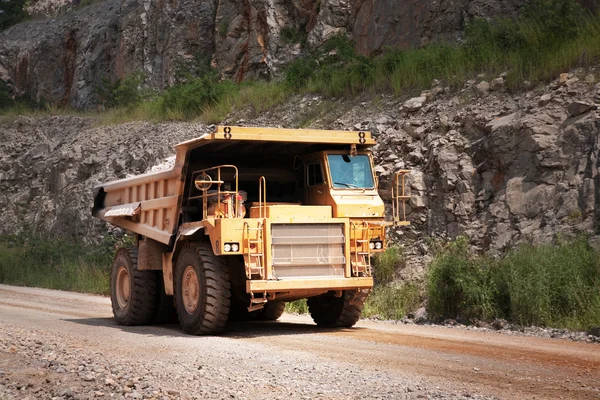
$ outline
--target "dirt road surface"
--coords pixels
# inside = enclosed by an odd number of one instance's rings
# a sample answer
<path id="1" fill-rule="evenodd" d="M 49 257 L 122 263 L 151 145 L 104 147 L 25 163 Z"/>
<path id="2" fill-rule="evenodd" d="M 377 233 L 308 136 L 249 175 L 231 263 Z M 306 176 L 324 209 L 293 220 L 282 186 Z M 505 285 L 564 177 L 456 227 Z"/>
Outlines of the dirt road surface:
<path id="1" fill-rule="evenodd" d="M 0 285 L 0 399 L 64 399 L 129 398 L 180 399 L 448 399 L 600 399 L 600 345 L 531 337 L 519 337 L 433 326 L 401 325 L 362 321 L 354 329 L 334 330 L 319 330 L 307 316 L 285 315 L 276 323 L 231 324 L 221 337 L 194 337 L 183 334 L 176 325 L 133 327 L 120 327 L 113 322 L 109 298 L 75 293 Z"/>

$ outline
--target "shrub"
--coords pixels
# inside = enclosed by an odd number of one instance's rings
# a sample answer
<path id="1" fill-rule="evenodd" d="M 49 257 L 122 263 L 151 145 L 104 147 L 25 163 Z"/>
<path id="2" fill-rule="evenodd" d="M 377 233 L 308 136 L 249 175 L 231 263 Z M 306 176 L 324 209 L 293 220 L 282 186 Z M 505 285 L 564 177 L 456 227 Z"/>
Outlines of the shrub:
<path id="1" fill-rule="evenodd" d="M 386 284 L 390 282 L 394 279 L 395 272 L 399 267 L 403 267 L 405 261 L 403 254 L 402 247 L 397 245 L 393 245 L 388 247 L 385 251 L 376 255 L 373 259 L 373 273 L 376 284 Z"/>
<path id="2" fill-rule="evenodd" d="M 499 268 L 494 278 L 501 285 L 504 301 L 503 307 L 507 315 L 511 320 L 524 325 L 563 326 L 584 329 L 600 324 L 600 270 L 599 253 L 590 246 L 584 236 L 572 242 L 563 242 L 553 246 L 523 246 L 508 254 L 500 263 Z"/>
<path id="3" fill-rule="evenodd" d="M 416 310 L 423 301 L 419 287 L 414 284 L 405 284 L 400 286 L 391 285 L 387 286 L 376 287 L 366 300 L 362 315 L 365 317 L 378 317 L 384 319 L 392 319 L 396 320 L 400 319 L 408 313 Z"/>
<path id="4" fill-rule="evenodd" d="M 137 71 L 118 82 L 112 90 L 111 97 L 111 105 L 118 106 L 130 106 L 138 104 L 143 98 L 143 93 L 141 87 L 145 78 L 144 72 Z"/>
<path id="5" fill-rule="evenodd" d="M 24 8 L 25 6 L 25 0 L 2 0 L 0 3 L 0 31 L 7 29 L 11 26 L 23 21 L 27 17 L 27 13 Z"/>
<path id="6" fill-rule="evenodd" d="M 290 302 L 287 302 L 285 307 L 285 311 L 289 313 L 294 313 L 303 314 L 308 313 L 308 308 L 306 299 L 303 299 L 294 301 Z"/>
<path id="7" fill-rule="evenodd" d="M 432 317 L 445 318 L 468 318 L 487 319 L 495 317 L 498 313 L 496 301 L 497 295 L 495 285 L 491 278 L 490 271 L 493 266 L 493 261 L 471 255 L 468 249 L 468 240 L 464 237 L 460 237 L 455 242 L 451 242 L 437 253 L 429 268 L 427 280 L 428 312 Z"/>
<path id="8" fill-rule="evenodd" d="M 216 71 L 211 71 L 200 77 L 192 79 L 189 82 L 176 85 L 166 90 L 160 97 L 159 102 L 164 114 L 168 116 L 181 116 L 172 119 L 190 118 L 199 115 L 204 109 L 217 103 L 225 93 L 225 86 L 218 82 Z"/>
<path id="9" fill-rule="evenodd" d="M 9 88 L 3 80 L 0 80 L 0 110 L 1 110 L 14 106 L 14 101 L 10 93 Z"/>
<path id="10" fill-rule="evenodd" d="M 562 327 L 585 330 L 600 323 L 600 252 L 590 246 L 585 236 L 572 241 L 540 246 L 523 245 L 510 252 L 503 259 L 493 260 L 484 256 L 476 256 L 469 253 L 466 238 L 448 244 L 436 254 L 429 271 L 427 284 L 428 310 L 432 317 L 443 318 L 474 318 L 488 320 L 497 317 L 506 318 L 517 324 Z"/>
<path id="11" fill-rule="evenodd" d="M 31 233 L 24 233 L 17 235 L 8 235 L 0 236 L 0 282 L 8 284 L 31 286 L 65 290 L 105 294 L 109 294 L 109 281 L 110 267 L 114 251 L 110 242 L 100 246 L 87 245 L 79 242 Z"/>

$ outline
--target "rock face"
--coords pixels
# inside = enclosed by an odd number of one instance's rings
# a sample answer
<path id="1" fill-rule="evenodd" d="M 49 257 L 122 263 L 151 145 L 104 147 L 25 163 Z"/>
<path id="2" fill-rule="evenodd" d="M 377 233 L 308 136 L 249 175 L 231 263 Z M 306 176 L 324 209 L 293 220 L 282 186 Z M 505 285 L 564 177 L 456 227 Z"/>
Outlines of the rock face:
<path id="1" fill-rule="evenodd" d="M 180 70 L 195 68 L 197 63 L 210 62 L 225 77 L 237 80 L 276 76 L 284 64 L 299 56 L 307 49 L 316 47 L 334 35 L 341 34 L 353 39 L 359 52 L 369 55 L 386 47 L 406 48 L 423 45 L 440 38 L 457 39 L 465 22 L 472 18 L 505 15 L 514 16 L 525 0 L 496 1 L 480 0 L 403 1 L 327 0 L 104 0 L 86 7 L 76 8 L 56 18 L 25 22 L 0 33 L 0 71 L 6 71 L 0 78 L 9 82 L 17 95 L 25 94 L 37 100 L 80 108 L 92 108 L 103 101 L 102 90 L 106 85 L 135 71 L 144 71 L 147 86 L 154 89 L 162 89 L 175 83 Z M 29 5 L 37 12 L 54 14 L 56 9 L 70 6 L 63 0 L 38 0 Z M 306 38 L 307 47 L 301 47 L 302 38 Z"/>
<path id="2" fill-rule="evenodd" d="M 195 124 L 170 124 L 152 125 L 145 123 L 132 123 L 99 128 L 94 127 L 95 121 L 88 118 L 59 116 L 55 117 L 32 118 L 22 117 L 3 123 L 0 132 L 0 212 L 3 222 L 0 226 L 0 234 L 17 232 L 27 225 L 38 231 L 80 239 L 99 240 L 106 233 L 105 224 L 91 217 L 92 187 L 99 183 L 145 172 L 159 160 L 172 153 L 172 145 L 187 139 L 199 136 L 202 126 Z"/>

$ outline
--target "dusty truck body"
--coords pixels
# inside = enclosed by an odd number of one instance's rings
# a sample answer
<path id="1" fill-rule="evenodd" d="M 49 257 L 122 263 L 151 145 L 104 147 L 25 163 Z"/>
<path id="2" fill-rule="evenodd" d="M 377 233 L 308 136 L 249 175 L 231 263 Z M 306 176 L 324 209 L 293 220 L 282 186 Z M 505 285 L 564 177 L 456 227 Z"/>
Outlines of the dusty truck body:
<path id="1" fill-rule="evenodd" d="M 136 247 L 117 250 L 111 274 L 111 299 L 117 323 L 128 325 L 146 324 L 176 313 L 183 330 L 192 334 L 213 334 L 222 331 L 228 319 L 254 319 L 275 320 L 281 315 L 285 302 L 307 298 L 310 312 L 317 325 L 329 327 L 351 327 L 358 320 L 366 297 L 373 285 L 370 255 L 385 249 L 386 225 L 408 225 L 404 217 L 404 171 L 397 172 L 393 190 L 394 221 L 384 221 L 384 204 L 377 191 L 377 181 L 369 148 L 376 143 L 368 132 L 275 129 L 227 126 L 177 145 L 175 163 L 171 170 L 147 174 L 103 184 L 95 189 L 93 215 L 136 234 Z"/>

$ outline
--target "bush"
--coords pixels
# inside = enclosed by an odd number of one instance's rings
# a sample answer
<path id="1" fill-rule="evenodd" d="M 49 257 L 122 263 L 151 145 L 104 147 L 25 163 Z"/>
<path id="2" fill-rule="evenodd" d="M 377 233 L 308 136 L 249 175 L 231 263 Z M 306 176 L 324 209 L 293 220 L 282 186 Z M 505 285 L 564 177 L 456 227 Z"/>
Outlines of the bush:
<path id="1" fill-rule="evenodd" d="M 573 241 L 541 246 L 524 245 L 514 250 L 498 261 L 484 256 L 476 256 L 469 253 L 466 238 L 450 243 L 437 253 L 430 267 L 427 284 L 428 310 L 432 317 L 443 318 L 473 318 L 488 320 L 497 317 L 505 318 L 517 324 L 562 327 L 585 330 L 600 324 L 600 252 L 589 245 L 585 236 Z"/>
<path id="2" fill-rule="evenodd" d="M 306 299 L 303 299 L 294 301 L 290 302 L 287 302 L 285 307 L 285 311 L 289 313 L 293 313 L 304 314 L 308 313 L 308 308 Z"/>
<path id="3" fill-rule="evenodd" d="M 0 236 L 0 282 L 8 284 L 30 286 L 73 291 L 103 294 L 109 294 L 109 280 L 110 268 L 114 252 L 113 246 L 108 242 L 101 246 L 95 246 L 58 238 L 30 233 Z"/>
<path id="4" fill-rule="evenodd" d="M 510 320 L 525 325 L 560 326 L 583 329 L 600 324 L 600 254 L 589 245 L 584 236 L 572 242 L 563 242 L 553 246 L 523 246 L 507 255 L 500 263 L 498 270 L 494 277 L 502 290 L 505 303 L 501 304 Z"/>
<path id="5" fill-rule="evenodd" d="M 143 84 L 145 77 L 144 73 L 140 71 L 136 71 L 124 79 L 120 80 L 112 90 L 111 97 L 111 105 L 116 106 L 131 106 L 137 104 L 143 100 L 143 92 L 141 86 Z"/>
<path id="6" fill-rule="evenodd" d="M 9 88 L 3 80 L 0 80 L 0 110 L 6 109 L 14 106 L 14 101 L 11 96 Z"/>
<path id="7" fill-rule="evenodd" d="M 372 268 L 373 266 L 373 274 L 376 284 L 387 284 L 394 279 L 395 272 L 398 268 L 403 266 L 405 262 L 401 246 L 393 245 L 388 247 L 385 251 L 376 255 L 373 259 Z"/>
<path id="8" fill-rule="evenodd" d="M 464 236 L 450 243 L 437 253 L 429 268 L 427 280 L 428 312 L 432 317 L 445 318 L 475 318 L 484 320 L 492 318 L 498 315 L 496 300 L 496 293 L 495 282 L 491 279 L 490 272 L 493 262 L 481 257 L 475 257 L 470 254 L 468 248 L 468 241 Z"/>
<path id="9" fill-rule="evenodd" d="M 26 3 L 25 0 L 2 0 L 0 3 L 0 31 L 7 29 L 11 26 L 23 21 L 27 17 L 27 13 L 24 8 Z"/>
<path id="10" fill-rule="evenodd" d="M 399 286 L 388 286 L 376 287 L 366 300 L 362 315 L 365 317 L 378 317 L 384 319 L 398 320 L 405 316 L 408 312 L 413 312 L 419 307 L 423 300 L 418 286 L 414 284 L 406 284 Z"/>

